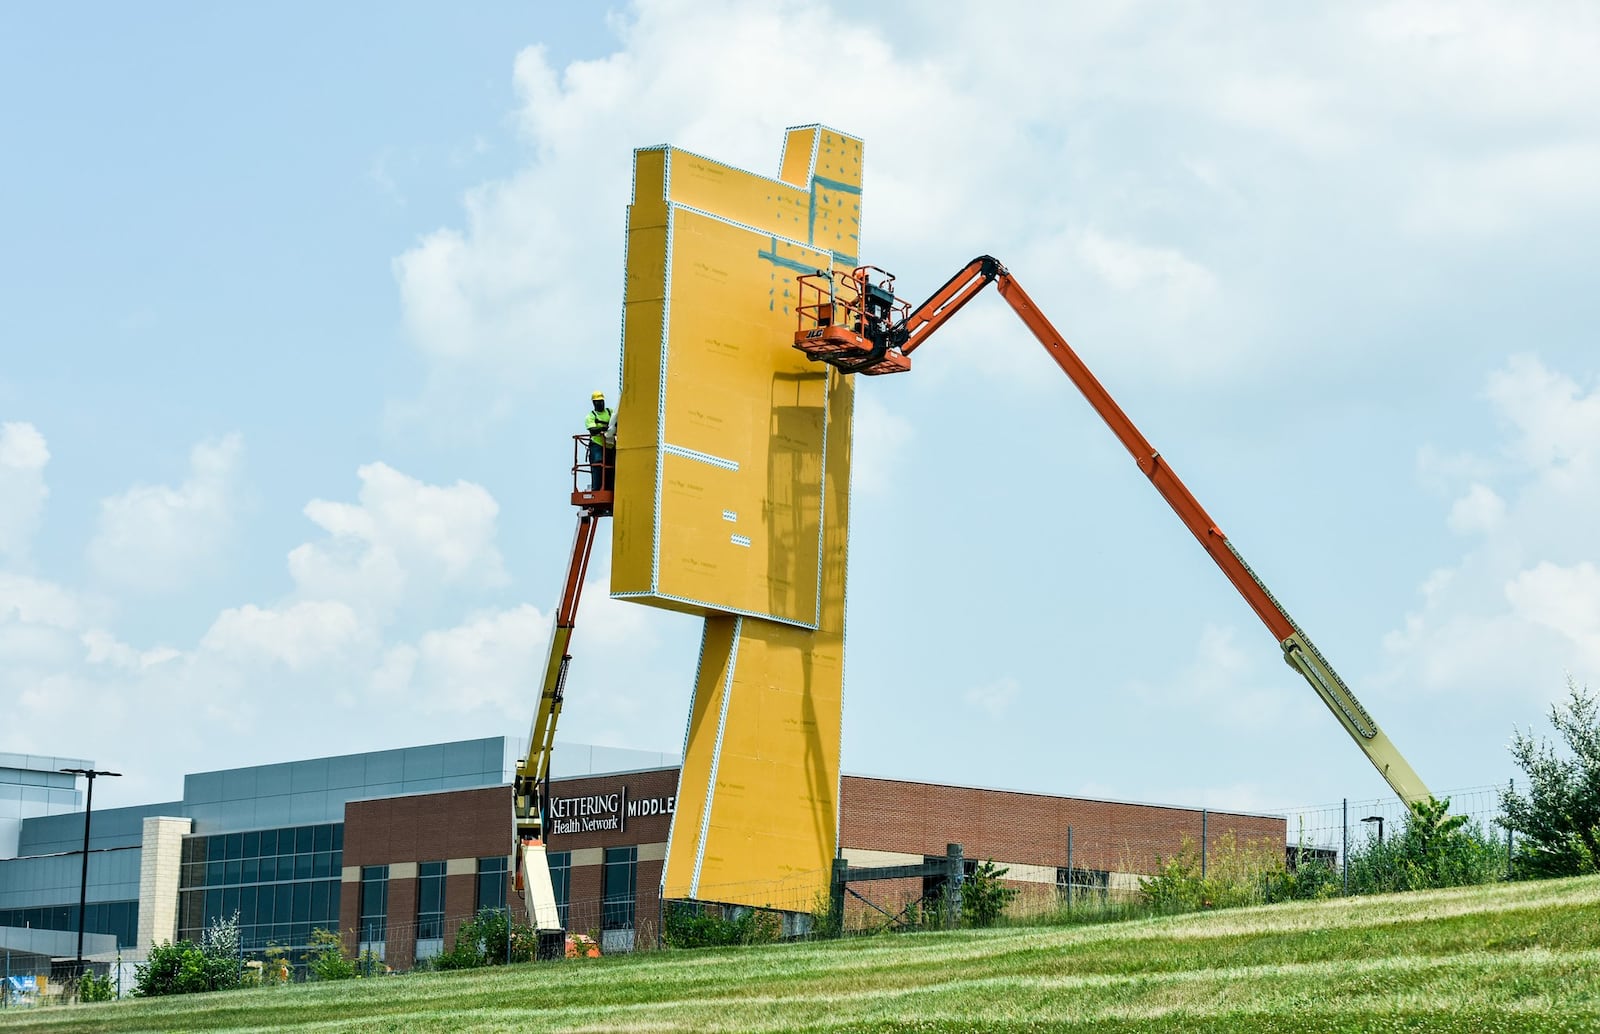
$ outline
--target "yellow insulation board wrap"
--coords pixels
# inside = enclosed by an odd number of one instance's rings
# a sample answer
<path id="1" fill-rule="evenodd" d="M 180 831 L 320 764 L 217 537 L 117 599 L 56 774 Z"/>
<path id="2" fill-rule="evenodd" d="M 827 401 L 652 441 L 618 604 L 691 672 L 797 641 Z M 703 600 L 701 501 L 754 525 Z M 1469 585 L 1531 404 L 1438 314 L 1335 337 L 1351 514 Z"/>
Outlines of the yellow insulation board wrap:
<path id="1" fill-rule="evenodd" d="M 815 892 L 824 890 L 837 836 L 845 581 L 853 383 L 793 349 L 797 277 L 821 269 L 851 270 L 858 263 L 862 141 L 814 125 L 788 130 L 777 180 L 668 147 L 636 151 L 633 205 L 629 208 L 612 590 L 616 597 L 706 616 L 706 627 L 665 874 L 667 897 L 809 909 Z"/>

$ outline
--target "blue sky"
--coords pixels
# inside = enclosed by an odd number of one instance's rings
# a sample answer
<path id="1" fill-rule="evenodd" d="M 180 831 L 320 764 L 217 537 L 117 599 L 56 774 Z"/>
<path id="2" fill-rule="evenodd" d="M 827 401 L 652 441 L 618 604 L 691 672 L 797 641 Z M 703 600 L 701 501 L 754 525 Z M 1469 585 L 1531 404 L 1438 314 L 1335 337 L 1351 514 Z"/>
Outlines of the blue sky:
<path id="1" fill-rule="evenodd" d="M 667 142 L 758 171 L 774 171 L 784 126 L 821 121 L 866 139 L 864 254 L 919 298 L 982 251 L 1005 260 L 1438 792 L 1504 781 L 1509 734 L 1600 668 L 1600 407 L 1594 241 L 1600 226 L 1600 17 L 1590 5 L 1365 3 L 1308 12 L 1276 6 L 906 4 L 861 13 L 837 4 L 650 1 L 630 5 L 308 6 L 150 11 L 15 7 L 0 20 L 0 548 L 0 749 L 90 757 L 129 774 L 101 791 L 114 804 L 175 797 L 184 771 L 525 730 L 570 530 L 564 438 L 594 387 L 616 385 L 623 219 L 632 148 Z M 918 354 L 913 375 L 865 382 L 858 416 L 844 757 L 848 771 L 1057 792 L 1260 809 L 1380 795 L 1385 787 L 1110 436 L 996 297 L 976 302 Z M 603 599 L 603 568 L 583 614 L 563 738 L 658 750 L 680 746 L 698 640 L 696 621 Z"/>

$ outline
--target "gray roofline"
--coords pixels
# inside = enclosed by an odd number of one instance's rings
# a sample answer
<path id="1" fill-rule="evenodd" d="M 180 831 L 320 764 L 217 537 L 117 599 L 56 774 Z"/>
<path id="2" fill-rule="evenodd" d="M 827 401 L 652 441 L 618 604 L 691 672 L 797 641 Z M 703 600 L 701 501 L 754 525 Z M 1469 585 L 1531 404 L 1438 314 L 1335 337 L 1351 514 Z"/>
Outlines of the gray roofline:
<path id="1" fill-rule="evenodd" d="M 0 752 L 0 767 L 10 768 L 27 771 L 49 772 L 54 773 L 65 767 L 93 768 L 95 763 L 89 759 L 9 752 Z"/>
<path id="2" fill-rule="evenodd" d="M 184 779 L 200 776 L 214 775 L 309 762 L 342 760 L 350 758 L 366 757 L 370 755 L 413 750 L 432 747 L 446 747 L 461 744 L 501 740 L 503 744 L 508 738 L 503 734 L 385 748 L 335 755 L 326 755 L 236 766 L 227 768 L 184 773 Z"/>

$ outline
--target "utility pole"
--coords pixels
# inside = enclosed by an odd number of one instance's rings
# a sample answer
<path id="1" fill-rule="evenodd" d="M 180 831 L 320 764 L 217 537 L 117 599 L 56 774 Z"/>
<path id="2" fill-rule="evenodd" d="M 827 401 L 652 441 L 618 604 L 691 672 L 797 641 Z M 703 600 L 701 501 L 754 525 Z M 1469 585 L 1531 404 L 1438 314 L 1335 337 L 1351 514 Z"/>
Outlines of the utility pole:
<path id="1" fill-rule="evenodd" d="M 94 780 L 99 776 L 120 777 L 121 773 L 109 771 L 79 768 L 62 768 L 61 773 L 85 776 L 88 780 L 84 827 L 78 923 L 77 955 L 73 977 L 81 979 L 84 967 L 83 953 L 86 913 L 86 897 L 92 804 Z"/>

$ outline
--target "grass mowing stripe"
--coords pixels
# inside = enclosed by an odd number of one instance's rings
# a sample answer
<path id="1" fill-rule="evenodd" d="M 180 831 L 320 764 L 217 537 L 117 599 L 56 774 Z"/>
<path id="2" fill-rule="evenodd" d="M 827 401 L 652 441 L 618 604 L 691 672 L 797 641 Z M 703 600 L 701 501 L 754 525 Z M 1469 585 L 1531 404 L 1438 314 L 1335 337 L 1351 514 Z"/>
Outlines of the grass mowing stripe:
<path id="1" fill-rule="evenodd" d="M 1088 1030 L 1274 1030 L 1600 1030 L 1594 974 L 1600 965 L 1600 877 L 1366 899 L 1297 904 L 1087 927 L 1027 927 L 743 949 L 647 954 L 565 965 L 507 968 L 80 1007 L 0 1013 L 0 1029 L 55 1031 L 410 1031 L 594 1029 L 727 1030 Z"/>

